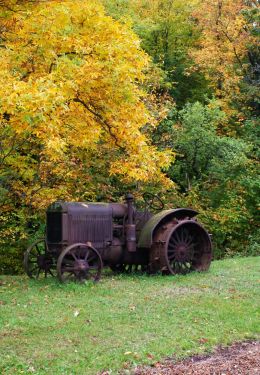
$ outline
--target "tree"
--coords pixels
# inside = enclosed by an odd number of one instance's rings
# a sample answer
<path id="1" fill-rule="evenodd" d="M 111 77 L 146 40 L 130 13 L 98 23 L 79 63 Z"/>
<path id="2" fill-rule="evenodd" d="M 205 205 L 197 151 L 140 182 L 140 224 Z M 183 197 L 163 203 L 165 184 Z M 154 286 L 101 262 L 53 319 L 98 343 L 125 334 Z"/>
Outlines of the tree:
<path id="1" fill-rule="evenodd" d="M 170 161 L 169 155 L 160 153 L 153 147 L 149 145 L 149 141 L 141 131 L 142 127 L 151 120 L 142 100 L 144 94 L 138 86 L 144 79 L 143 71 L 147 66 L 149 60 L 139 47 L 139 41 L 131 31 L 105 15 L 103 9 L 92 2 L 77 1 L 53 2 L 38 4 L 26 13 L 16 14 L 16 21 L 12 29 L 4 34 L 5 40 L 1 56 L 1 80 L 6 83 L 2 88 L 1 112 L 2 116 L 2 132 L 9 132 L 9 141 L 1 147 L 8 152 L 2 155 L 3 163 L 11 163 L 15 150 L 29 146 L 33 151 L 26 156 L 31 160 L 31 164 L 40 162 L 40 168 L 46 163 L 45 170 L 46 174 L 51 162 L 54 169 L 59 169 L 59 164 L 64 163 L 69 155 L 71 161 L 71 151 L 80 148 L 89 151 L 107 147 L 117 151 L 110 160 L 110 173 L 120 174 L 126 179 L 146 180 L 158 177 L 158 167 L 165 167 Z M 24 164 L 29 161 L 23 157 Z M 18 169 L 20 163 L 15 159 Z"/>
<path id="2" fill-rule="evenodd" d="M 0 91 L 0 162 L 1 210 L 8 215 L 2 218 L 8 233 L 9 229 L 7 217 L 11 212 L 15 212 L 11 219 L 15 240 L 21 234 L 16 231 L 18 221 L 24 229 L 20 216 L 27 216 L 26 224 L 37 209 L 43 209 L 50 202 L 58 198 L 67 199 L 93 198 L 103 185 L 109 184 L 110 176 L 115 175 L 123 181 L 158 181 L 168 184 L 167 179 L 160 169 L 167 167 L 171 161 L 171 152 L 160 152 L 152 144 L 142 130 L 145 125 L 153 120 L 143 101 L 147 94 L 140 88 L 145 78 L 144 71 L 149 65 L 149 57 L 141 50 L 139 40 L 127 25 L 123 25 L 106 15 L 102 6 L 93 1 L 56 1 L 34 2 L 2 1 L 0 75 L 1 84 Z M 93 173 L 99 169 L 102 175 L 98 180 Z M 80 196 L 84 189 L 84 197 Z M 7 239 L 13 236 L 6 235 Z"/>
<path id="3" fill-rule="evenodd" d="M 168 199 L 175 202 L 175 206 L 181 207 L 190 206 L 200 211 L 200 217 L 210 230 L 213 236 L 216 257 L 220 257 L 237 252 L 247 253 L 249 236 L 253 237 L 257 227 L 257 206 L 259 191 L 259 183 L 252 158 L 253 145 L 250 139 L 244 140 L 237 138 L 220 135 L 218 131 L 219 125 L 227 122 L 228 118 L 223 110 L 221 110 L 219 101 L 212 100 L 206 106 L 199 103 L 188 104 L 180 111 L 173 110 L 165 121 L 161 122 L 154 135 L 154 139 L 158 147 L 171 146 L 177 154 L 175 162 L 168 171 L 168 175 L 174 182 L 177 189 L 169 194 Z M 256 134 L 257 130 L 252 123 L 247 125 L 251 128 L 252 139 Z M 249 134 L 249 129 L 244 130 Z"/>
<path id="4" fill-rule="evenodd" d="M 193 14 L 198 27 L 201 31 L 201 35 L 196 48 L 191 51 L 192 58 L 194 58 L 197 65 L 205 74 L 207 79 L 211 84 L 217 97 L 222 100 L 223 106 L 230 111 L 234 103 L 238 101 L 241 94 L 240 85 L 242 81 L 247 74 L 248 62 L 248 48 L 250 44 L 255 42 L 255 38 L 250 32 L 247 21 L 244 15 L 251 7 L 242 0 L 235 1 L 231 0 L 203 0 Z"/>
<path id="5" fill-rule="evenodd" d="M 133 24 L 133 28 L 140 37 L 142 41 L 142 46 L 147 53 L 151 56 L 154 63 L 163 71 L 161 85 L 159 85 L 159 97 L 162 92 L 168 91 L 175 101 L 177 106 L 180 107 L 184 105 L 186 100 L 194 101 L 199 100 L 203 101 L 206 94 L 210 94 L 207 82 L 201 73 L 190 69 L 194 63 L 189 55 L 189 51 L 195 44 L 199 36 L 199 32 L 194 26 L 192 19 L 192 13 L 199 5 L 198 0 L 192 0 L 185 2 L 178 0 L 124 0 L 118 1 L 102 0 L 111 15 L 122 20 L 130 18 Z"/>

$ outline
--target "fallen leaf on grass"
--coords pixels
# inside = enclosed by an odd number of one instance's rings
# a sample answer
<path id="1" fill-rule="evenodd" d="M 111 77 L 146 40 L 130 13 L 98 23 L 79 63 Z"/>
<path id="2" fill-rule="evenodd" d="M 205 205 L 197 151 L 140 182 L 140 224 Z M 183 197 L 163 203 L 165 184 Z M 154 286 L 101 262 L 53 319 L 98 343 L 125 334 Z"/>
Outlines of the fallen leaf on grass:
<path id="1" fill-rule="evenodd" d="M 208 339 L 204 338 L 200 338 L 199 340 L 198 338 L 198 342 L 202 344 L 208 342 Z"/>
<path id="2" fill-rule="evenodd" d="M 125 369 L 129 368 L 129 364 L 130 366 L 129 362 L 124 362 L 123 365 L 124 370 Z"/>

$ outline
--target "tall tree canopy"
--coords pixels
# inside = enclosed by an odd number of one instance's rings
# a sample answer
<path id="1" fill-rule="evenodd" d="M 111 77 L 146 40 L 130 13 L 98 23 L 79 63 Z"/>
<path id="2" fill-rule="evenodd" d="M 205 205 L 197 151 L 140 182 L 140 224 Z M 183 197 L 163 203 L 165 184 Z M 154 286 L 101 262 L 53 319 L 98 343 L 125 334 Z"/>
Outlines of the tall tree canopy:
<path id="1" fill-rule="evenodd" d="M 135 32 L 141 37 L 143 49 L 152 57 L 154 63 L 163 70 L 164 74 L 161 83 L 160 91 L 167 90 L 173 97 L 178 107 L 184 105 L 186 100 L 202 100 L 207 90 L 207 82 L 200 72 L 193 70 L 188 70 L 193 64 L 189 51 L 193 47 L 199 36 L 199 32 L 194 26 L 192 14 L 198 7 L 199 0 L 190 0 L 186 2 L 179 0 L 102 0 L 109 12 L 116 18 L 123 19 L 127 19 L 131 18 Z"/>
<path id="2" fill-rule="evenodd" d="M 40 177 L 39 183 L 46 181 L 54 174 L 59 175 L 70 171 L 69 165 L 77 169 L 78 150 L 89 152 L 109 152 L 108 173 L 121 175 L 126 180 L 164 179 L 159 169 L 168 165 L 171 159 L 170 154 L 157 151 L 142 132 L 142 127 L 152 120 L 142 101 L 144 94 L 139 87 L 144 78 L 143 70 L 148 66 L 149 60 L 147 56 L 140 48 L 138 39 L 128 27 L 117 22 L 105 15 L 103 8 L 94 1 L 79 1 L 61 1 L 42 2 L 15 13 L 8 21 L 11 26 L 2 35 L 2 46 L 0 59 L 2 84 L 0 89 L 1 133 L 9 136 L 1 142 L 1 162 L 8 166 L 20 176 L 18 189 L 22 189 L 26 195 L 32 184 L 35 191 L 35 176 Z"/>
<path id="3" fill-rule="evenodd" d="M 201 31 L 201 36 L 198 41 L 197 46 L 190 51 L 190 54 L 194 59 L 198 67 L 203 71 L 214 90 L 215 95 L 221 100 L 226 110 L 230 109 L 231 103 L 240 99 L 241 93 L 241 84 L 244 79 L 248 78 L 248 68 L 250 64 L 250 57 L 249 53 L 250 45 L 256 44 L 257 40 L 252 31 L 249 18 L 244 16 L 255 6 L 255 2 L 247 2 L 243 0 L 203 0 L 193 13 L 196 22 Z"/>

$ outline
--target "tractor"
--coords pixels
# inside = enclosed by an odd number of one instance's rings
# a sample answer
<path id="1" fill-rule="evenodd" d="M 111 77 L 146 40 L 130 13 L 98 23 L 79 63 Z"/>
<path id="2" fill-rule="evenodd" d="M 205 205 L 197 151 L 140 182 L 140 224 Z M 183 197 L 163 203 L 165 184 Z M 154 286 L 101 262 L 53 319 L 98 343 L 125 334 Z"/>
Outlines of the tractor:
<path id="1" fill-rule="evenodd" d="M 138 271 L 146 272 L 150 274 L 159 273 L 166 275 L 186 274 L 192 271 L 205 271 L 209 268 L 212 257 L 212 248 L 211 237 L 197 220 L 198 211 L 188 208 L 175 208 L 165 210 L 162 200 L 157 196 L 147 192 L 143 196 L 146 206 L 144 210 L 138 210 L 134 205 L 134 197 L 129 192 L 125 197 L 125 203 L 108 203 L 66 202 L 58 201 L 51 204 L 46 211 L 46 232 L 45 237 L 33 243 L 24 254 L 24 265 L 27 275 L 32 278 L 44 277 L 57 275 L 61 283 L 72 280 L 83 282 L 87 280 L 99 281 L 103 267 L 108 266 L 115 272 L 128 273 Z"/>

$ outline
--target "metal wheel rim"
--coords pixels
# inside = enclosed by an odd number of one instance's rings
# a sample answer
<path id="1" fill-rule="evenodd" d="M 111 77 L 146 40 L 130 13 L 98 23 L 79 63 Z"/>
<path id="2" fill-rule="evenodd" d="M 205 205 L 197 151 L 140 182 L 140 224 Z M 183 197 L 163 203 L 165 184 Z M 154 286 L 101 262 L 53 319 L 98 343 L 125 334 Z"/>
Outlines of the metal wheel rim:
<path id="1" fill-rule="evenodd" d="M 24 267 L 25 271 L 29 277 L 35 279 L 39 279 L 40 276 L 44 276 L 45 278 L 49 275 L 53 277 L 55 276 L 55 265 L 52 256 L 48 252 L 47 241 L 43 238 L 34 242 L 26 251 L 24 255 Z"/>
<path id="2" fill-rule="evenodd" d="M 74 244 L 64 249 L 60 255 L 58 259 L 57 266 L 57 272 L 59 280 L 63 283 L 73 281 L 84 282 L 90 280 L 96 282 L 100 279 L 101 273 L 103 266 L 102 260 L 97 250 L 92 247 L 88 245 L 79 243 L 80 244 Z"/>
<path id="3" fill-rule="evenodd" d="M 191 224 L 198 229 L 204 234 L 208 241 L 210 246 L 211 244 L 210 239 L 207 233 L 201 225 L 196 222 L 188 220 L 184 220 L 186 221 L 182 221 L 173 228 L 169 235 L 165 245 L 165 257 L 167 266 L 169 273 L 174 274 L 186 274 L 194 270 L 195 270 L 195 264 L 196 260 L 202 258 L 203 254 L 203 251 L 197 237 L 196 236 L 187 229 L 185 225 L 189 226 Z"/>

